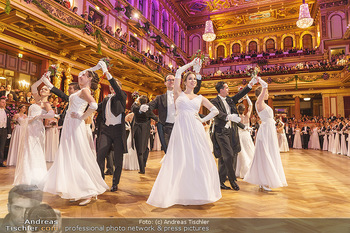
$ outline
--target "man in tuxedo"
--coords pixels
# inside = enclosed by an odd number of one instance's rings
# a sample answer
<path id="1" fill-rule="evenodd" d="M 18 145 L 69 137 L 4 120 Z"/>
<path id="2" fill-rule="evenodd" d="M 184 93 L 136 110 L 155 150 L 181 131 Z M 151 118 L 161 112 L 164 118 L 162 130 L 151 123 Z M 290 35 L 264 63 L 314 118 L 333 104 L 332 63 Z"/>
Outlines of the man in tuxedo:
<path id="1" fill-rule="evenodd" d="M 219 114 L 214 119 L 214 131 L 212 137 L 214 151 L 214 155 L 218 158 L 219 174 L 221 189 L 231 189 L 224 184 L 228 176 L 231 187 L 235 190 L 239 190 L 239 187 L 236 181 L 235 171 L 237 162 L 237 156 L 241 149 L 240 144 L 238 130 L 237 126 L 245 130 L 244 124 L 240 123 L 241 120 L 236 109 L 236 105 L 240 99 L 246 95 L 251 90 L 253 86 L 257 81 L 254 77 L 245 88 L 231 98 L 229 95 L 229 88 L 226 82 L 220 81 L 217 83 L 215 87 L 218 93 L 217 97 L 211 100 L 214 106 L 219 110 Z"/>
<path id="2" fill-rule="evenodd" d="M 121 90 L 121 85 L 120 81 L 115 79 L 108 71 L 107 66 L 102 60 L 99 63 L 110 84 L 109 88 L 111 93 L 105 97 L 98 107 L 98 113 L 102 115 L 101 131 L 98 140 L 97 160 L 100 168 L 102 177 L 104 178 L 105 159 L 110 151 L 112 144 L 114 151 L 114 163 L 115 169 L 113 175 L 113 182 L 111 192 L 114 192 L 118 190 L 118 186 L 122 170 L 123 160 L 123 154 L 127 152 L 125 121 L 125 109 L 127 96 L 125 92 Z"/>
<path id="3" fill-rule="evenodd" d="M 10 139 L 11 135 L 11 120 L 8 115 L 9 114 L 7 110 L 5 109 L 6 105 L 6 96 L 5 98 L 4 96 L 0 98 L 0 167 L 7 167 L 3 164 L 5 157 L 5 147 L 7 139 Z"/>
<path id="4" fill-rule="evenodd" d="M 310 129 L 305 123 L 301 130 L 302 132 L 301 138 L 302 140 L 302 148 L 304 149 L 308 149 L 308 144 L 310 136 Z"/>
<path id="5" fill-rule="evenodd" d="M 165 81 L 164 83 L 167 88 L 167 92 L 163 95 L 159 95 L 152 101 L 147 105 L 143 105 L 139 108 L 141 112 L 146 112 L 149 108 L 152 112 L 154 109 L 158 109 L 159 121 L 157 124 L 158 133 L 162 147 L 165 153 L 166 153 L 167 148 L 170 137 L 173 127 L 175 120 L 175 107 L 173 91 L 175 78 L 173 74 L 169 74 L 165 77 Z M 194 90 L 195 95 L 199 92 L 201 85 L 201 76 L 198 71 L 196 74 L 197 81 L 197 85 Z"/>
<path id="6" fill-rule="evenodd" d="M 285 133 L 288 141 L 289 147 L 292 147 L 292 142 L 293 144 L 292 139 L 292 129 L 289 125 L 287 121 L 285 124 Z"/>
<path id="7" fill-rule="evenodd" d="M 150 123 L 151 119 L 158 121 L 158 117 L 149 109 L 145 112 L 140 112 L 140 106 L 147 103 L 147 97 L 142 95 L 139 99 L 139 103 L 134 102 L 130 110 L 134 113 L 134 117 L 132 129 L 132 136 L 134 140 L 140 169 L 139 174 L 145 174 L 145 168 L 147 161 L 149 152 L 148 143 L 150 136 L 150 131 L 151 127 Z"/>
<path id="8" fill-rule="evenodd" d="M 31 92 L 27 92 L 26 95 L 26 102 L 29 103 L 30 103 L 30 99 L 33 98 L 32 95 L 32 93 Z"/>
<path id="9" fill-rule="evenodd" d="M 9 94 L 12 94 L 13 96 L 14 101 L 18 101 L 18 100 L 17 96 L 15 92 L 11 90 L 11 88 L 12 90 L 11 85 L 7 85 L 5 90 L 0 92 L 0 97 L 4 96 L 7 97 L 8 97 Z"/>

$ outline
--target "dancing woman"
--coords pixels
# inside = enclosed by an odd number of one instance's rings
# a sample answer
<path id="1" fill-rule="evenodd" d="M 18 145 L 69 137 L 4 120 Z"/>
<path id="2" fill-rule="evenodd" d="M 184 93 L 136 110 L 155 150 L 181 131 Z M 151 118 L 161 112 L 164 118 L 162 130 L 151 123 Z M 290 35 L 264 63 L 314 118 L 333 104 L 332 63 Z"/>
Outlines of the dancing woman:
<path id="1" fill-rule="evenodd" d="M 37 104 L 33 104 L 29 107 L 28 116 L 24 122 L 23 128 L 24 130 L 21 141 L 23 141 L 19 149 L 15 174 L 14 185 L 26 184 L 27 185 L 38 185 L 47 173 L 45 154 L 45 128 L 43 123 L 43 119 L 54 117 L 54 113 L 48 100 L 51 91 L 44 85 L 40 90 L 40 95 L 38 92 L 38 88 L 42 81 L 40 79 L 31 86 L 31 92 Z M 48 78 L 52 72 L 49 71 L 43 75 L 43 78 Z"/>
<path id="2" fill-rule="evenodd" d="M 163 162 L 147 202 L 149 204 L 158 207 L 166 208 L 175 204 L 190 205 L 200 205 L 217 201 L 221 198 L 220 183 L 215 161 L 207 142 L 206 135 L 202 122 L 208 121 L 218 114 L 218 110 L 204 97 L 200 95 L 195 95 L 193 91 L 197 84 L 196 74 L 192 72 L 185 73 L 183 77 L 183 82 L 185 86 L 185 90 L 183 92 L 180 86 L 181 80 L 181 74 L 193 65 L 196 73 L 199 73 L 201 66 L 201 61 L 197 58 L 191 62 L 181 67 L 177 70 L 175 78 L 174 95 L 177 112 L 166 155 L 163 160 Z M 202 118 L 198 117 L 198 111 L 202 105 L 211 111 L 206 117 Z"/>
<path id="3" fill-rule="evenodd" d="M 287 186 L 286 180 L 281 160 L 277 136 L 275 124 L 273 117 L 273 110 L 263 101 L 269 98 L 267 87 L 269 85 L 259 77 L 259 83 L 262 85 L 256 89 L 255 94 L 257 96 L 256 109 L 262 122 L 256 137 L 256 140 L 254 156 L 251 166 L 244 179 L 247 182 L 258 185 L 265 191 L 271 191 L 271 188 L 275 188 Z"/>
<path id="4" fill-rule="evenodd" d="M 19 113 L 15 114 L 13 118 L 13 119 L 16 123 L 16 124 L 12 133 L 9 149 L 7 161 L 7 166 L 16 166 L 17 158 L 19 150 L 22 137 L 20 136 L 25 132 L 23 129 L 24 122 L 27 117 L 25 113 L 27 109 L 27 107 L 26 106 L 21 104 L 18 109 L 19 109 Z"/>
<path id="5" fill-rule="evenodd" d="M 101 176 L 100 170 L 96 160 L 96 154 L 90 146 L 84 119 L 88 118 L 97 108 L 97 104 L 91 94 L 91 90 L 96 90 L 98 85 L 99 79 L 98 75 L 94 71 L 86 70 L 79 74 L 78 79 L 80 90 L 69 96 L 69 107 L 67 111 L 62 130 L 60 144 L 53 164 L 43 181 L 38 187 L 45 192 L 61 195 L 61 198 L 75 200 L 86 199 L 78 204 L 81 205 L 86 205 L 90 202 L 92 197 L 97 197 L 97 195 L 104 193 L 108 187 Z M 48 80 L 44 80 L 45 84 L 52 85 Z M 89 107 L 85 110 L 89 104 Z"/>
<path id="6" fill-rule="evenodd" d="M 251 136 L 249 131 L 244 129 L 238 128 L 240 144 L 241 146 L 241 150 L 238 154 L 237 158 L 236 175 L 238 177 L 244 178 L 249 168 L 254 156 L 254 151 L 255 147 Z M 247 94 L 244 98 L 247 100 L 248 104 L 248 109 L 246 114 L 244 114 L 245 110 L 245 105 L 243 104 L 238 105 L 238 106 L 237 110 L 242 123 L 248 128 L 250 125 L 250 121 L 249 123 L 251 113 L 252 111 L 252 103 L 248 95 Z"/>

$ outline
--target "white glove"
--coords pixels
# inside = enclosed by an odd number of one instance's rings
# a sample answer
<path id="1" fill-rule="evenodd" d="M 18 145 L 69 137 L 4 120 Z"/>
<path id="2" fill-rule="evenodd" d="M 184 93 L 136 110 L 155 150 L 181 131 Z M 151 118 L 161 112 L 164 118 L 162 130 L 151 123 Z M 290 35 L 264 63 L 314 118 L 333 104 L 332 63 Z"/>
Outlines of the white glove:
<path id="1" fill-rule="evenodd" d="M 11 138 L 11 134 L 7 134 L 7 139 L 10 139 Z"/>
<path id="2" fill-rule="evenodd" d="M 246 130 L 250 132 L 254 131 L 253 130 L 251 127 L 247 126 L 245 126 L 244 130 Z"/>
<path id="3" fill-rule="evenodd" d="M 213 107 L 208 111 L 210 111 L 208 115 L 203 118 L 200 118 L 201 117 L 197 114 L 196 116 L 202 123 L 206 122 L 210 120 L 215 117 L 215 116 L 219 114 L 219 112 L 215 106 L 211 106 Z M 198 115 L 198 117 L 197 116 Z"/>
<path id="4" fill-rule="evenodd" d="M 99 61 L 98 64 L 98 66 L 99 64 L 103 72 L 104 73 L 108 72 L 108 69 L 106 63 L 103 61 Z"/>
<path id="5" fill-rule="evenodd" d="M 261 77 L 258 77 L 259 83 L 261 84 L 262 88 L 268 88 L 268 84 L 263 80 L 262 81 Z"/>
<path id="6" fill-rule="evenodd" d="M 202 60 L 198 58 L 193 60 L 196 62 L 194 62 L 193 69 L 194 70 L 196 74 L 200 73 L 200 72 L 202 65 Z"/>
<path id="7" fill-rule="evenodd" d="M 84 75 L 88 70 L 89 69 L 87 69 L 82 71 L 78 74 L 78 78 Z"/>
<path id="8" fill-rule="evenodd" d="M 186 64 L 183 66 L 178 68 L 176 72 L 175 77 L 177 79 L 181 79 L 181 77 L 182 73 L 188 69 L 195 64 L 197 58 L 195 59 L 191 62 L 187 64 Z"/>
<path id="9" fill-rule="evenodd" d="M 41 77 L 41 81 L 51 90 L 54 86 L 53 85 L 46 76 L 45 74 Z"/>
<path id="10" fill-rule="evenodd" d="M 149 108 L 150 107 L 146 104 L 142 104 L 140 107 L 140 110 L 138 111 L 143 112 L 147 112 Z"/>
<path id="11" fill-rule="evenodd" d="M 253 77 L 249 83 L 248 85 L 250 88 L 255 85 L 258 81 L 256 77 Z"/>
<path id="12" fill-rule="evenodd" d="M 238 115 L 239 114 L 229 114 L 228 116 L 227 114 L 227 119 L 233 122 L 238 123 L 242 120 L 241 119 Z"/>
<path id="13" fill-rule="evenodd" d="M 87 69 L 91 71 L 96 71 L 100 69 L 101 67 L 100 63 L 99 65 L 100 62 L 95 66 L 94 67 Z"/>
<path id="14" fill-rule="evenodd" d="M 252 106 L 252 103 L 248 95 L 246 95 L 246 99 L 247 101 L 249 106 Z"/>

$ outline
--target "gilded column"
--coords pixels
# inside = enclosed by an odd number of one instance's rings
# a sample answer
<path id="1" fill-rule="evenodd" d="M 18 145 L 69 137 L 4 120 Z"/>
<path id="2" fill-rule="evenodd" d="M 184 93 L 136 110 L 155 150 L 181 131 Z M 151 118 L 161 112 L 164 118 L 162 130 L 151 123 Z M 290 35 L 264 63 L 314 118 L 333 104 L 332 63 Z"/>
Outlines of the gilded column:
<path id="1" fill-rule="evenodd" d="M 57 62 L 56 67 L 57 68 L 55 76 L 53 78 L 53 84 L 56 88 L 60 89 L 61 84 L 62 80 L 62 71 L 63 69 L 61 65 L 61 62 Z"/>
<path id="2" fill-rule="evenodd" d="M 296 96 L 292 96 L 295 98 L 295 117 L 298 121 L 301 117 L 300 114 L 300 96 L 294 95 Z"/>
<path id="3" fill-rule="evenodd" d="M 279 34 L 277 37 L 277 42 L 276 40 L 277 45 L 277 49 L 280 50 L 282 46 L 281 45 L 281 37 Z"/>
<path id="4" fill-rule="evenodd" d="M 101 86 L 102 85 L 98 84 L 98 88 L 95 90 L 94 94 L 94 98 L 97 103 L 99 102 L 100 93 L 101 89 L 100 91 L 101 87 Z"/>
<path id="5" fill-rule="evenodd" d="M 227 54 L 226 52 L 226 57 L 230 56 L 232 52 L 231 53 L 230 46 L 230 42 L 225 42 L 226 48 Z"/>
<path id="6" fill-rule="evenodd" d="M 68 64 L 66 69 L 65 74 L 66 78 L 64 82 L 64 93 L 67 95 L 69 95 L 68 91 L 69 85 L 72 82 L 73 78 L 71 74 L 71 68 L 72 68 L 70 64 Z"/>

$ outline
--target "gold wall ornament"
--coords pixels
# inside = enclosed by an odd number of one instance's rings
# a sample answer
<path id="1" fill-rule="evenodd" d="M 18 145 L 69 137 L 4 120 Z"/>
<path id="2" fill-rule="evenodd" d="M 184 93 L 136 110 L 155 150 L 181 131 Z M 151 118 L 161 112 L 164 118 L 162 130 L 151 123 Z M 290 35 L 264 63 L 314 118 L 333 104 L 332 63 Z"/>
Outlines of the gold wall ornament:
<path id="1" fill-rule="evenodd" d="M 65 73 L 66 78 L 64 82 L 64 93 L 67 95 L 69 95 L 68 91 L 69 87 L 69 84 L 72 82 L 73 78 L 71 74 L 71 67 L 72 69 L 71 65 L 67 65 L 67 67 Z"/>
<path id="2" fill-rule="evenodd" d="M 2 33 L 7 27 L 6 26 L 1 24 L 0 27 L 0 33 Z"/>
<path id="3" fill-rule="evenodd" d="M 57 62 L 56 67 L 57 69 L 54 77 L 53 78 L 53 84 L 56 88 L 60 89 L 61 84 L 62 80 L 62 74 L 63 68 L 61 66 L 61 62 Z"/>
<path id="4" fill-rule="evenodd" d="M 95 90 L 94 94 L 94 98 L 97 103 L 98 103 L 100 95 L 100 90 L 101 92 L 100 88 L 101 90 L 101 86 L 102 85 L 98 84 L 98 88 Z"/>

